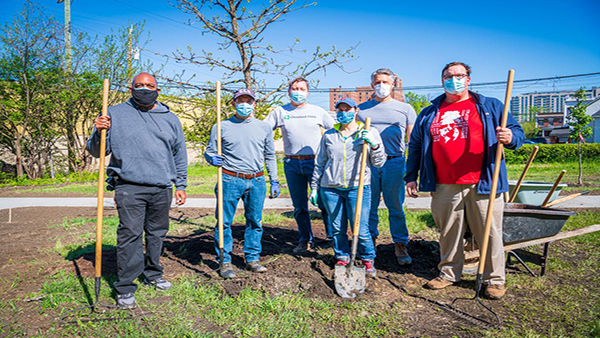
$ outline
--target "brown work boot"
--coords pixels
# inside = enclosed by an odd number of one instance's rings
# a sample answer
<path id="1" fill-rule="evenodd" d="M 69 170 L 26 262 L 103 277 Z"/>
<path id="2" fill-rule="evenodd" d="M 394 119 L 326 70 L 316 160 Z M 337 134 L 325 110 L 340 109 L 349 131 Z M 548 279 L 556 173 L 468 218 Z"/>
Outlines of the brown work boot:
<path id="1" fill-rule="evenodd" d="M 504 297 L 506 293 L 506 288 L 505 290 L 504 284 L 488 284 L 487 286 L 486 284 L 484 295 L 489 299 L 495 300 L 499 300 L 503 298 Z"/>
<path id="2" fill-rule="evenodd" d="M 453 284 L 455 284 L 454 283 L 439 276 L 434 279 L 429 281 L 425 286 L 430 289 L 435 290 L 439 290 L 447 287 Z"/>
<path id="3" fill-rule="evenodd" d="M 307 251 L 311 250 L 311 243 L 307 242 L 300 242 L 297 247 L 293 249 L 293 253 L 297 254 L 306 252 Z"/>
<path id="4" fill-rule="evenodd" d="M 398 264 L 402 266 L 404 265 L 408 265 L 412 264 L 412 258 L 409 256 L 406 245 L 403 243 L 395 243 L 395 254 L 397 258 Z"/>

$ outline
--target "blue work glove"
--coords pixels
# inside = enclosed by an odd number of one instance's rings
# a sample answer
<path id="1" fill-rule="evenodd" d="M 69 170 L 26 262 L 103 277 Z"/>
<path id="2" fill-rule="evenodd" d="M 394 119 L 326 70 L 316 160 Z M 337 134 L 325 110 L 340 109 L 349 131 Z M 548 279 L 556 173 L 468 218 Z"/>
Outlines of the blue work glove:
<path id="1" fill-rule="evenodd" d="M 371 131 L 367 130 L 362 130 L 360 133 L 360 135 L 361 139 L 368 143 L 371 148 L 375 148 L 378 146 L 378 142 L 377 144 L 374 134 Z"/>
<path id="2" fill-rule="evenodd" d="M 271 181 L 270 195 L 269 198 L 276 198 L 279 196 L 280 192 L 279 182 L 277 181 Z"/>
<path id="3" fill-rule="evenodd" d="M 318 205 L 317 201 L 318 197 L 317 189 L 312 189 L 311 192 L 309 200 L 312 205 L 316 206 Z"/>
<path id="4" fill-rule="evenodd" d="M 222 166 L 223 164 L 224 157 L 221 155 L 216 155 L 212 157 L 210 161 L 210 164 L 214 166 Z"/>

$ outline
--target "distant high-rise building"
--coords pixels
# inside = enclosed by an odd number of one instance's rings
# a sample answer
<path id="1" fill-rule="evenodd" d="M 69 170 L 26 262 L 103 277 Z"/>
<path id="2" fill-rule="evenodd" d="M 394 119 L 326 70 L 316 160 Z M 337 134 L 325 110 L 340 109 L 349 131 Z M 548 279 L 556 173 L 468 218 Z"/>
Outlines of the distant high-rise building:
<path id="1" fill-rule="evenodd" d="M 570 98 L 575 94 L 576 90 L 569 91 L 538 92 L 530 93 L 526 93 L 514 96 L 511 98 L 510 107 L 511 114 L 520 122 L 532 121 L 535 117 L 535 114 L 542 112 L 547 113 L 555 113 L 562 112 L 566 100 Z M 600 88 L 594 87 L 591 89 L 584 92 L 589 100 L 600 96 Z M 531 107 L 537 107 L 540 111 L 531 111 Z"/>
<path id="2" fill-rule="evenodd" d="M 374 90 L 370 86 L 362 87 L 356 87 L 355 90 L 343 90 L 341 86 L 338 88 L 329 88 L 330 98 L 330 111 L 335 111 L 335 104 L 341 99 L 346 97 L 354 99 L 358 104 L 365 102 L 371 99 L 374 94 Z M 402 86 L 402 80 L 399 78 L 397 78 L 395 87 L 392 92 L 391 97 L 397 100 L 404 102 L 404 98 Z"/>

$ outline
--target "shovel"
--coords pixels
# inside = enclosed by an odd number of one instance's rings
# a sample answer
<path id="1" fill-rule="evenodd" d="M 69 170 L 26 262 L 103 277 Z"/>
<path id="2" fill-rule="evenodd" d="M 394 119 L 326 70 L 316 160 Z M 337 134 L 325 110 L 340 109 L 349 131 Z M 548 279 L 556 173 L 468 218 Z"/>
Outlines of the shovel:
<path id="1" fill-rule="evenodd" d="M 366 271 L 364 266 L 359 267 L 355 266 L 356 255 L 358 244 L 358 235 L 359 231 L 364 187 L 364 180 L 367 156 L 368 145 L 363 141 L 362 156 L 360 170 L 359 183 L 354 221 L 351 257 L 349 264 L 345 266 L 335 265 L 335 281 L 334 281 L 336 292 L 343 298 L 354 298 L 358 294 L 364 292 L 366 284 Z M 369 130 L 371 119 L 366 117 L 365 126 L 365 130 Z"/>
<path id="2" fill-rule="evenodd" d="M 223 225 L 223 193 L 222 166 L 218 166 L 217 191 L 217 212 L 218 228 L 219 236 L 218 234 L 219 260 L 219 269 L 223 268 L 224 252 Z M 222 156 L 221 121 L 221 85 L 220 81 L 216 81 L 216 101 L 217 111 L 216 109 L 217 120 L 216 124 L 217 128 L 217 154 Z"/>

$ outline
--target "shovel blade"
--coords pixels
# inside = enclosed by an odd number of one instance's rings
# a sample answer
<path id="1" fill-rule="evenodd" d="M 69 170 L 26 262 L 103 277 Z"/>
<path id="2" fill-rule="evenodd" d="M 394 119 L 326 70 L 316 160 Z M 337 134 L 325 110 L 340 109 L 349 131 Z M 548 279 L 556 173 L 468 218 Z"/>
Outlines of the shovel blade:
<path id="1" fill-rule="evenodd" d="M 345 266 L 335 265 L 335 278 L 334 282 L 336 291 L 342 298 L 354 298 L 359 294 L 364 292 L 366 284 L 366 272 L 365 267 L 349 266 Z"/>

